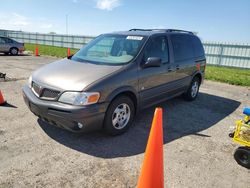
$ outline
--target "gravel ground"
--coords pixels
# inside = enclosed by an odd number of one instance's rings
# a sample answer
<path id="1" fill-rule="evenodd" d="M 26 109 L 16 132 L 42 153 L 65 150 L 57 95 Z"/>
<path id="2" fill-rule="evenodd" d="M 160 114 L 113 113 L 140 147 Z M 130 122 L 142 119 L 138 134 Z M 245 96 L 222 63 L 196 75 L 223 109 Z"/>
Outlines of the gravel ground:
<path id="1" fill-rule="evenodd" d="M 74 134 L 47 124 L 39 120 L 28 110 L 22 98 L 21 90 L 31 72 L 44 64 L 56 60 L 55 58 L 47 57 L 19 56 L 6 56 L 0 55 L 0 72 L 6 73 L 10 81 L 4 82 L 0 80 L 0 88 L 8 102 L 8 106 L 0 107 L 0 188 L 17 187 L 90 187 L 102 188 L 121 187 L 136 187 L 149 131 L 153 115 L 154 107 L 144 110 L 138 114 L 135 123 L 125 134 L 115 137 L 111 137 L 99 132 L 84 134 Z M 164 159 L 165 187 L 196 187 L 245 188 L 250 187 L 250 171 L 238 165 L 232 157 L 236 146 L 228 136 L 229 127 L 234 124 L 234 121 L 242 117 L 242 108 L 250 105 L 250 89 L 248 88 L 213 82 L 205 81 L 201 88 L 201 93 L 195 102 L 186 102 L 181 97 L 159 104 L 164 110 Z"/>

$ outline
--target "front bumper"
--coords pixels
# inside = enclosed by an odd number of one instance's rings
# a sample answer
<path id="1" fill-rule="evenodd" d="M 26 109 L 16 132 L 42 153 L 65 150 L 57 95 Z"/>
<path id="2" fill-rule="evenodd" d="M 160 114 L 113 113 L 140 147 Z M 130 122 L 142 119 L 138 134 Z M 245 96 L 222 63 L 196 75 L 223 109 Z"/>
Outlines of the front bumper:
<path id="1" fill-rule="evenodd" d="M 95 104 L 87 106 L 77 106 L 61 103 L 57 101 L 52 101 L 42 100 L 35 96 L 31 89 L 26 84 L 22 89 L 23 93 L 23 97 L 26 104 L 33 113 L 40 118 L 45 121 L 52 125 L 53 125 L 75 132 L 86 132 L 101 129 L 102 127 L 105 114 L 108 104 L 106 103 Z M 79 122 L 84 126 L 81 128 L 77 127 Z"/>

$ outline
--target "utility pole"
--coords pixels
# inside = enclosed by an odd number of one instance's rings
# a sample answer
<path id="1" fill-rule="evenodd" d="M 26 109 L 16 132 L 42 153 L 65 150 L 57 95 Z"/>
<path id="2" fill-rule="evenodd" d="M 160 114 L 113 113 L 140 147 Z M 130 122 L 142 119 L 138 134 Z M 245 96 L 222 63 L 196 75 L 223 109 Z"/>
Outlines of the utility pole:
<path id="1" fill-rule="evenodd" d="M 67 57 L 69 57 L 71 55 L 69 46 L 69 42 L 68 29 L 68 14 L 66 14 L 66 32 L 67 44 L 67 48 L 68 46 L 67 51 Z"/>
<path id="2" fill-rule="evenodd" d="M 66 34 L 68 37 L 68 14 L 66 14 Z"/>

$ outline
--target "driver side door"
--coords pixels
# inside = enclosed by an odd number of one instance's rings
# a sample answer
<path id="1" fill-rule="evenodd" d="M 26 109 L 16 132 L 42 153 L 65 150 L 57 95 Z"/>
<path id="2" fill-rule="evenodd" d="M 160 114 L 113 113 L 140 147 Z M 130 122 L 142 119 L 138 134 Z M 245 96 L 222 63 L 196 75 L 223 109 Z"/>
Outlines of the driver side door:
<path id="1" fill-rule="evenodd" d="M 3 37 L 0 37 L 0 51 L 2 52 L 6 52 L 7 51 L 6 48 L 6 44 L 7 46 L 6 42 Z"/>

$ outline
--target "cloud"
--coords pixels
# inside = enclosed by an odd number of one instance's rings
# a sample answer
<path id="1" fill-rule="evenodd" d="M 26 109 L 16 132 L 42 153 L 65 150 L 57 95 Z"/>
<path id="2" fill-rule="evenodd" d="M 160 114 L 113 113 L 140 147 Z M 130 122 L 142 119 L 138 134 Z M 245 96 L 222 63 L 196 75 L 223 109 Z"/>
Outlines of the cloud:
<path id="1" fill-rule="evenodd" d="M 96 8 L 103 10 L 111 11 L 112 10 L 117 7 L 121 6 L 121 0 L 97 0 Z"/>
<path id="2" fill-rule="evenodd" d="M 48 29 L 53 27 L 53 25 L 51 24 L 43 24 L 39 26 L 41 27 L 39 28 Z"/>
<path id="3" fill-rule="evenodd" d="M 12 13 L 12 14 L 15 18 L 23 20 L 24 20 L 28 19 L 26 17 L 19 14 L 15 12 Z"/>
<path id="4" fill-rule="evenodd" d="M 23 15 L 19 14 L 15 12 L 10 13 L 6 12 L 0 12 L 0 29 L 19 30 L 27 31 L 40 32 L 50 32 L 52 28 L 53 31 L 53 24 L 43 19 L 35 19 L 27 17 Z"/>
<path id="5" fill-rule="evenodd" d="M 9 22 L 10 23 L 15 26 L 26 26 L 30 24 L 30 23 L 27 18 L 19 14 L 14 12 L 14 14 L 13 12 L 11 18 Z"/>

